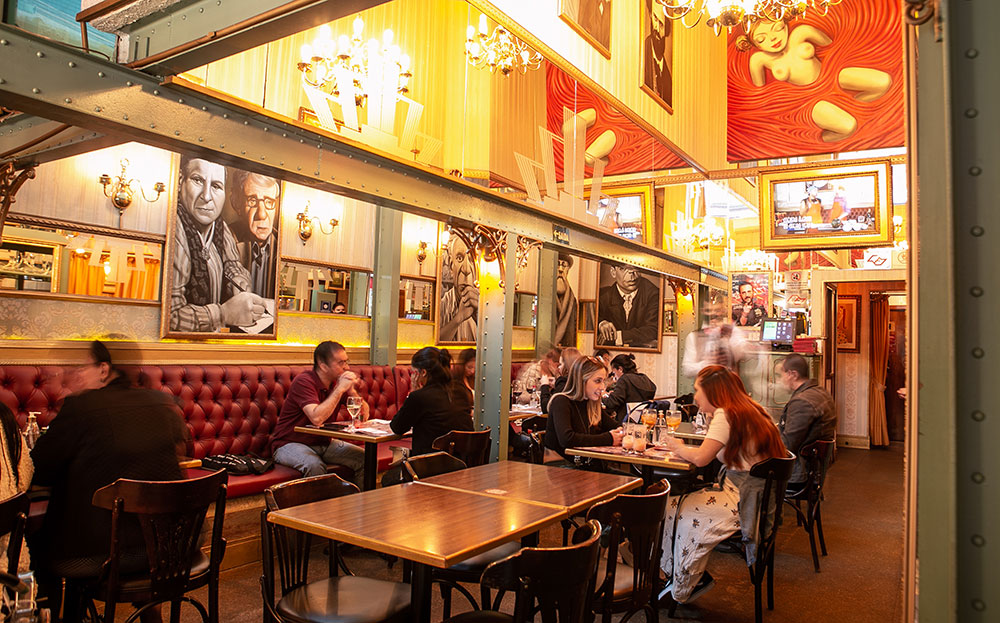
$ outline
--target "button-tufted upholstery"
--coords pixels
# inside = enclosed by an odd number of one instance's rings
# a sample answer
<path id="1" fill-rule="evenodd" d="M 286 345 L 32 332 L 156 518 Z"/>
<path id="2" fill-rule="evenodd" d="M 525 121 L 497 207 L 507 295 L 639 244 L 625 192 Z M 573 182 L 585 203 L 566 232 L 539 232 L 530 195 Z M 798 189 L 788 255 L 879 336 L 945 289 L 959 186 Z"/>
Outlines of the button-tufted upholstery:
<path id="1" fill-rule="evenodd" d="M 177 401 L 190 433 L 188 455 L 195 458 L 227 453 L 242 454 L 252 453 L 265 458 L 271 455 L 270 438 L 283 402 L 294 376 L 306 370 L 309 366 L 235 366 L 193 365 L 163 365 L 123 366 L 122 370 L 136 386 L 166 392 Z M 47 426 L 56 415 L 69 390 L 66 384 L 71 369 L 58 366 L 0 365 L 0 400 L 14 412 L 21 427 L 25 425 L 29 411 L 39 411 L 39 426 Z M 392 419 L 409 393 L 409 366 L 383 366 L 355 365 L 350 368 L 360 379 L 359 394 L 368 401 L 371 418 Z M 231 497 L 256 493 L 273 484 L 296 477 L 298 472 L 279 466 L 277 470 L 260 476 L 239 477 L 238 487 L 231 477 L 229 492 Z M 387 468 L 391 455 L 389 444 L 379 444 L 379 469 Z M 337 420 L 348 420 L 346 406 L 337 413 Z M 521 364 L 513 364 L 511 373 L 515 376 Z"/>

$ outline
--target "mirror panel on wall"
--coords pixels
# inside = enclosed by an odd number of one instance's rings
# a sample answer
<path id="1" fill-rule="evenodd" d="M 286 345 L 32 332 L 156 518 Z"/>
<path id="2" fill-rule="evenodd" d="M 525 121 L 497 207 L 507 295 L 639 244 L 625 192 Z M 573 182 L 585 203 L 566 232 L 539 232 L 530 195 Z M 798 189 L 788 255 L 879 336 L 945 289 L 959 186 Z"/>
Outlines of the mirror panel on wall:
<path id="1" fill-rule="evenodd" d="M 371 317 L 371 272 L 335 266 L 282 260 L 279 273 L 279 310 L 353 315 Z"/>
<path id="2" fill-rule="evenodd" d="M 3 241 L 0 245 L 0 290 L 38 292 L 103 297 L 116 299 L 156 301 L 160 299 L 161 281 L 162 245 L 156 242 L 133 240 L 110 235 L 86 233 L 67 229 L 8 224 L 4 229 Z"/>
<path id="3" fill-rule="evenodd" d="M 400 285 L 399 317 L 411 320 L 423 320 L 428 321 L 433 320 L 435 284 L 434 280 L 429 280 L 406 278 L 401 278 Z"/>

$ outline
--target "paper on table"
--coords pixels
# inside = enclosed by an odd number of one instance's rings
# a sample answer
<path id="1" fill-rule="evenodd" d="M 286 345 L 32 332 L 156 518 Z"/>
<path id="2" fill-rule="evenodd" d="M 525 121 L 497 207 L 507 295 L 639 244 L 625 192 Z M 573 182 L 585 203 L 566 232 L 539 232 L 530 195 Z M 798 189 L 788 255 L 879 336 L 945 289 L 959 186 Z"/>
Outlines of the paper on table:
<path id="1" fill-rule="evenodd" d="M 390 430 L 385 430 L 381 428 L 366 427 L 354 429 L 357 432 L 374 436 L 388 436 L 395 434 Z"/>
<path id="2" fill-rule="evenodd" d="M 275 317 L 275 301 L 272 299 L 265 299 L 264 304 L 266 310 L 265 314 L 260 317 L 257 322 L 251 325 L 239 328 L 244 332 L 250 334 L 258 334 L 266 330 L 274 325 Z"/>

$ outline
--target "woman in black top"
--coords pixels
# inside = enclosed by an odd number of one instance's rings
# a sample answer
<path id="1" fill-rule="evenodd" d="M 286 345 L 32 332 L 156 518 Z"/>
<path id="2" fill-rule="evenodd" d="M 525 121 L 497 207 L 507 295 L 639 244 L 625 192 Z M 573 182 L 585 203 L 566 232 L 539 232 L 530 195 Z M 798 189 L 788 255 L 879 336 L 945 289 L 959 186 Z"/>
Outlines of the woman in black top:
<path id="1" fill-rule="evenodd" d="M 627 404 L 652 400 L 656 392 L 656 385 L 644 374 L 638 373 L 633 354 L 620 354 L 612 358 L 610 368 L 615 379 L 614 388 L 604 400 L 604 406 L 613 416 L 619 424 L 623 423 L 628 411 Z"/>
<path id="2" fill-rule="evenodd" d="M 565 448 L 610 445 L 620 445 L 623 434 L 617 423 L 602 409 L 601 400 L 607 377 L 607 370 L 601 362 L 591 357 L 581 357 L 571 366 L 565 391 L 554 395 L 550 400 L 545 439 L 546 446 L 566 458 Z"/>
<path id="3" fill-rule="evenodd" d="M 460 352 L 457 364 L 452 371 L 452 388 L 454 396 L 461 408 L 471 419 L 474 406 L 474 393 L 476 362 L 476 348 L 467 348 Z"/>
<path id="4" fill-rule="evenodd" d="M 434 347 L 424 347 L 415 353 L 411 360 L 411 390 L 400 409 L 393 418 L 390 425 L 394 434 L 401 435 L 413 428 L 412 449 L 411 455 L 433 452 L 432 443 L 436 438 L 453 430 L 472 431 L 473 427 L 471 418 L 462 409 L 460 402 L 454 398 L 451 390 L 450 357 L 446 350 L 440 350 Z"/>

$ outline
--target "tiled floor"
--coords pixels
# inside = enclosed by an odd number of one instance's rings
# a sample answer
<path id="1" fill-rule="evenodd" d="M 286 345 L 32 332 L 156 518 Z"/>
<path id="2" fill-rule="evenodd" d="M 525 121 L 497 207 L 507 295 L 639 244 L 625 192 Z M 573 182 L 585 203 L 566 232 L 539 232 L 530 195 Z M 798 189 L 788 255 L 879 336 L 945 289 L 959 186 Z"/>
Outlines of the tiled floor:
<path id="1" fill-rule="evenodd" d="M 828 477 L 824 510 L 824 526 L 829 555 L 821 559 L 822 573 L 814 573 L 806 533 L 796 526 L 790 513 L 779 535 L 776 563 L 775 612 L 765 611 L 764 620 L 783 623 L 852 622 L 893 623 L 902 620 L 903 486 L 903 455 L 901 445 L 887 450 L 840 449 Z M 738 556 L 714 552 L 708 567 L 718 584 L 695 604 L 679 607 L 674 620 L 737 623 L 753 620 L 753 594 L 744 562 Z M 255 564 L 223 572 L 221 594 L 221 621 L 259 623 L 262 617 L 259 583 L 260 566 Z M 400 577 L 400 564 L 388 571 L 385 562 L 372 554 L 356 550 L 349 555 L 356 574 L 395 579 Z M 556 544 L 562 537 L 557 526 L 542 533 L 542 544 Z M 433 620 L 441 620 L 440 598 L 435 599 Z M 183 620 L 197 620 L 195 611 L 184 609 Z M 456 596 L 455 613 L 463 609 L 462 600 Z M 666 611 L 661 611 L 660 621 L 667 620 Z M 315 564 L 318 574 L 323 567 Z"/>

